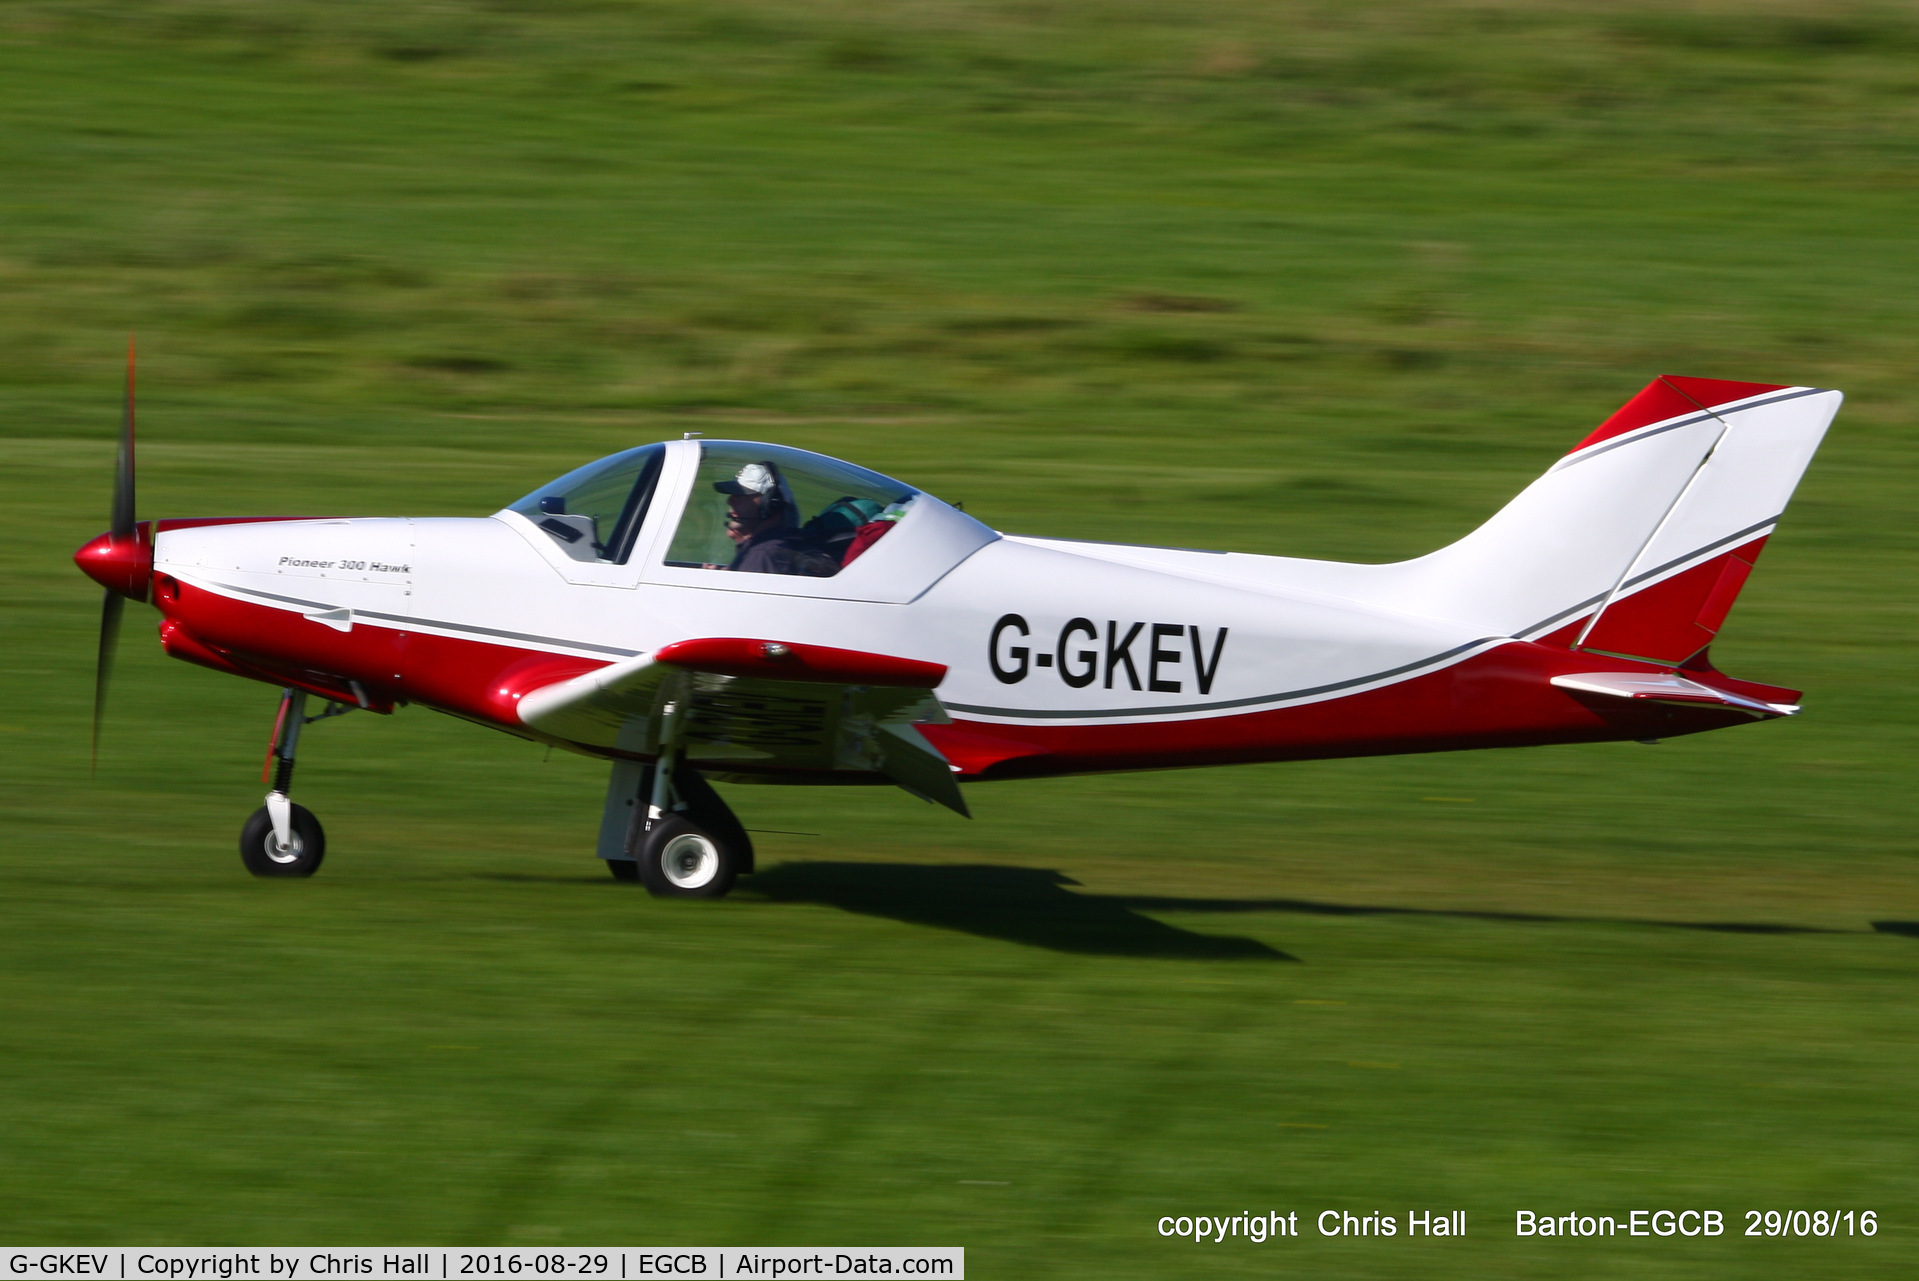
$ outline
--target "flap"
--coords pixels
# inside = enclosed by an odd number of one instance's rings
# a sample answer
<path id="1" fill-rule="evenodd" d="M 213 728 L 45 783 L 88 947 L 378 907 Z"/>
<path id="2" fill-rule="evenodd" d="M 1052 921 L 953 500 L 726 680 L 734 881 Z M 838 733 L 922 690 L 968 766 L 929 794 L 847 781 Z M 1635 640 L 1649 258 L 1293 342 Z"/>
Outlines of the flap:
<path id="1" fill-rule="evenodd" d="M 880 757 L 880 771 L 906 791 L 927 801 L 941 804 L 965 817 L 971 816 L 954 775 L 954 766 L 911 724 L 881 724 L 876 727 L 875 736 Z"/>

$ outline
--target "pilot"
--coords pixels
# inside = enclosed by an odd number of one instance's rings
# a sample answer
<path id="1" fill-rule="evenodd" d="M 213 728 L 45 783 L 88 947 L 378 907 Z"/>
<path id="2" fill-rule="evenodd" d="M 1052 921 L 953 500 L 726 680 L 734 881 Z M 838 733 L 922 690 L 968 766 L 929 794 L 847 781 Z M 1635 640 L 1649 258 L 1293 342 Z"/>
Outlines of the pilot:
<path id="1" fill-rule="evenodd" d="M 810 547 L 800 533 L 798 507 L 776 464 L 766 461 L 745 464 L 732 480 L 714 482 L 714 490 L 728 496 L 727 534 L 737 547 L 734 558 L 726 568 L 733 571 L 815 576 L 830 576 L 839 566 Z"/>

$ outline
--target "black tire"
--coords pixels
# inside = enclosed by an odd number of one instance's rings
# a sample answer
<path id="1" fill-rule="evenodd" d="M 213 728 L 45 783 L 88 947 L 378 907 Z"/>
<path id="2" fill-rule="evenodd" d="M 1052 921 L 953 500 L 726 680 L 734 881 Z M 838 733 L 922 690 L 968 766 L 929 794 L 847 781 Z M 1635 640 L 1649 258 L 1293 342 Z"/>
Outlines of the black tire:
<path id="1" fill-rule="evenodd" d="M 244 825 L 240 839 L 240 854 L 245 867 L 256 877 L 303 878 L 315 875 L 324 859 L 326 845 L 324 832 L 317 818 L 302 805 L 292 804 L 290 810 L 290 849 L 285 855 L 278 852 L 270 814 L 264 806 L 255 811 Z"/>
<path id="2" fill-rule="evenodd" d="M 627 883 L 638 883 L 640 878 L 639 864 L 633 860 L 619 859 L 606 859 L 605 863 L 609 873 L 616 881 Z"/>
<path id="3" fill-rule="evenodd" d="M 686 813 L 676 813 L 664 818 L 640 836 L 636 853 L 639 878 L 649 893 L 657 897 L 714 899 L 724 896 L 731 889 L 741 869 L 738 847 L 711 828 L 693 821 Z"/>

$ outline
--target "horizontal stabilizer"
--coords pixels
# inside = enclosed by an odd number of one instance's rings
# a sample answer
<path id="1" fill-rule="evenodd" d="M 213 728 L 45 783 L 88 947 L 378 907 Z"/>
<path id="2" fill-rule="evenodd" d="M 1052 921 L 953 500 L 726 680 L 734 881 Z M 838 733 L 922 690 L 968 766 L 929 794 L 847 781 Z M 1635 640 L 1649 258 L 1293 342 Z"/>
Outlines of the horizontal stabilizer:
<path id="1" fill-rule="evenodd" d="M 1770 718 L 1796 714 L 1799 709 L 1796 704 L 1771 703 L 1713 687 L 1672 674 L 1643 672 L 1597 672 L 1555 676 L 1551 680 L 1552 685 L 1564 689 L 1634 701 L 1645 701 L 1691 707 L 1721 707 L 1741 711 L 1756 717 Z"/>

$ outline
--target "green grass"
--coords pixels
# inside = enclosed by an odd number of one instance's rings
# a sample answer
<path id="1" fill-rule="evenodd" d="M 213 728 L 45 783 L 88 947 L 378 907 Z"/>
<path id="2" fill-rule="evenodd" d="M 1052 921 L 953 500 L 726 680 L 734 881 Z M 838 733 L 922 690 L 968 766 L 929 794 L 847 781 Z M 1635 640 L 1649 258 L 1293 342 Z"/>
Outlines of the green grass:
<path id="1" fill-rule="evenodd" d="M 980 1276 L 1897 1276 L 1919 1241 L 1914 761 L 1915 337 L 1919 335 L 1919 22 L 1907 6 L 1111 3 L 13 3 L 0 10 L 0 1235 L 17 1242 L 964 1244 Z M 761 843 L 765 873 L 723 904 L 658 903 L 608 881 L 590 857 L 601 771 L 419 710 L 319 726 L 302 752 L 300 796 L 326 819 L 334 854 L 310 884 L 250 882 L 231 846 L 251 807 L 274 695 L 159 656 L 146 610 L 132 610 L 98 779 L 86 776 L 95 592 L 65 558 L 103 522 L 126 331 L 142 341 L 141 513 L 485 513 L 587 457 L 693 429 L 815 447 L 908 478 L 1006 530 L 1359 559 L 1411 556 L 1461 535 L 1656 373 L 1840 386 L 1850 400 L 1714 654 L 1732 674 L 1808 688 L 1803 719 L 1679 741 L 980 786 L 971 825 L 891 791 L 729 789 Z M 1196 1246 L 1156 1235 L 1162 1213 L 1466 1208 L 1466 1241 Z M 1512 1210 L 1724 1209 L 1732 1230 L 1717 1241 L 1519 1242 Z M 1874 1240 L 1748 1241 L 1742 1209 L 1876 1208 Z"/>

